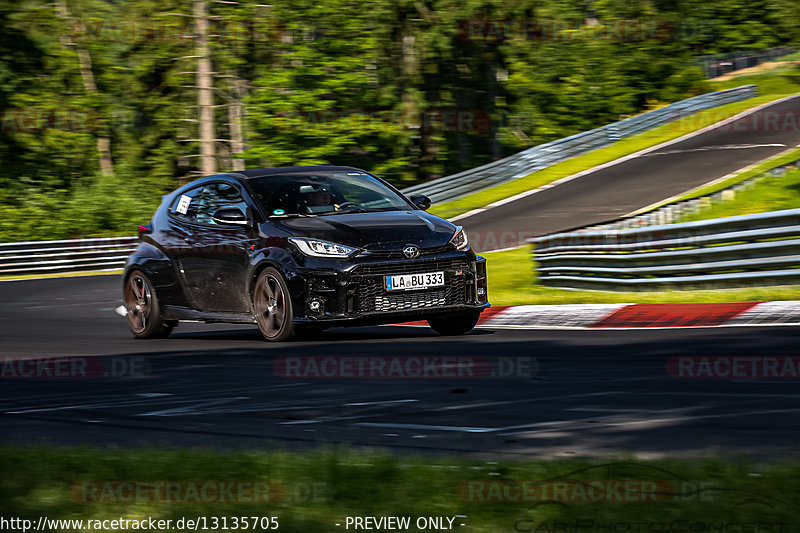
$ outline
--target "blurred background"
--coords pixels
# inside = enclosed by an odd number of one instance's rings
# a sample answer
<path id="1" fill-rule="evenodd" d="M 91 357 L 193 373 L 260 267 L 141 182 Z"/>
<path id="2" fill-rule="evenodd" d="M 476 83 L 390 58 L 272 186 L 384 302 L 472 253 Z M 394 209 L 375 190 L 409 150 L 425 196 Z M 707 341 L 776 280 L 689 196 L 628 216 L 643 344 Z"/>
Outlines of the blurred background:
<path id="1" fill-rule="evenodd" d="M 791 54 L 800 42 L 800 4 L 795 0 L 471 0 L 456 3 L 442 0 L 278 1 L 183 0 L 179 1 L 63 0 L 56 1 L 0 0 L 0 242 L 131 233 L 132 224 L 146 221 L 164 193 L 200 175 L 246 168 L 329 163 L 357 166 L 377 173 L 402 188 L 491 162 L 525 148 L 587 130 L 719 88 L 707 80 L 741 64 Z"/>

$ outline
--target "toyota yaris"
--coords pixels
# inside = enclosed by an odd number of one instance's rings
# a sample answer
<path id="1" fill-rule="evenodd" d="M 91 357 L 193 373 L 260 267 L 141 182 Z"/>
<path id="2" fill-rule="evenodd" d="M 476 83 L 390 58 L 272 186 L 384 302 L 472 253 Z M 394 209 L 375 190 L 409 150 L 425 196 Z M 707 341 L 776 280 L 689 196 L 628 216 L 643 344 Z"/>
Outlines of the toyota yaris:
<path id="1" fill-rule="evenodd" d="M 464 229 L 426 212 L 431 200 L 422 195 L 407 198 L 384 180 L 357 168 L 324 166 L 257 169 L 215 175 L 198 179 L 165 196 L 150 224 L 139 227 L 139 245 L 129 259 L 124 273 L 123 294 L 128 323 L 136 338 L 167 336 L 180 320 L 257 324 L 266 340 L 285 341 L 297 333 L 318 331 L 333 326 L 349 326 L 424 320 L 441 335 L 460 335 L 474 328 L 483 309 L 487 308 L 486 262 L 470 249 Z"/>

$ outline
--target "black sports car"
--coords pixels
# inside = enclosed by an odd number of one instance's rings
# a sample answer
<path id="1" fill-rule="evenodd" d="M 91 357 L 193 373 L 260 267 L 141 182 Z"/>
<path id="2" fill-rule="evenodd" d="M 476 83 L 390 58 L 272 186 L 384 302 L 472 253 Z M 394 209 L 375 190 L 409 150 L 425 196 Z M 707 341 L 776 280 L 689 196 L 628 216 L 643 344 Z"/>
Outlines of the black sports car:
<path id="1" fill-rule="evenodd" d="M 329 327 L 425 320 L 441 335 L 465 334 L 475 326 L 482 310 L 488 307 L 485 259 L 472 252 L 463 229 L 426 212 L 431 200 L 422 195 L 407 198 L 385 181 L 365 171 L 348 167 L 320 166 L 245 170 L 201 178 L 165 195 L 150 224 L 139 227 L 140 243 L 125 268 L 123 291 L 129 326 L 136 337 L 144 338 L 168 335 L 180 320 L 257 324 L 266 340 L 282 342 L 298 332 L 316 331 Z"/>

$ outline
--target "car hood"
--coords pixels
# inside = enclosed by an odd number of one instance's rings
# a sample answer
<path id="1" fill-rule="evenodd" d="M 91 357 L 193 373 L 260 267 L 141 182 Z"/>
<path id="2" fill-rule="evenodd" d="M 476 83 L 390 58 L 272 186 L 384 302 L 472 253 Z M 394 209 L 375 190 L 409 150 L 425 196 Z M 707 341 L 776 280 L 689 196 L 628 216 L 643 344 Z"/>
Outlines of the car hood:
<path id="1" fill-rule="evenodd" d="M 375 251 L 384 250 L 400 250 L 404 245 L 413 244 L 425 249 L 446 245 L 455 231 L 455 226 L 442 218 L 420 211 L 389 211 L 365 213 L 351 213 L 299 218 L 279 219 L 272 218 L 271 222 L 278 228 L 293 236 L 316 238 L 346 245 Z"/>

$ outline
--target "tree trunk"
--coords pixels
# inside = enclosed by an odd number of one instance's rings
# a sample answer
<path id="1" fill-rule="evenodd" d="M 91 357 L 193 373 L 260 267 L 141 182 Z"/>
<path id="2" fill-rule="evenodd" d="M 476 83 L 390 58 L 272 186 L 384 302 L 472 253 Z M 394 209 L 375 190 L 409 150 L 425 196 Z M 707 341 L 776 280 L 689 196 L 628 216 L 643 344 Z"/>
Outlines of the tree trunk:
<path id="1" fill-rule="evenodd" d="M 243 108 L 242 103 L 245 81 L 235 77 L 232 83 L 233 87 L 233 99 L 228 106 L 231 147 L 231 156 L 244 151 L 244 145 L 242 129 L 242 124 Z M 232 171 L 240 171 L 245 169 L 245 161 L 240 158 L 232 157 Z"/>
<path id="2" fill-rule="evenodd" d="M 211 72 L 211 65 L 208 41 L 208 28 L 207 9 L 205 0 L 195 0 L 194 5 L 195 29 L 198 61 L 197 76 L 198 97 L 197 101 L 200 115 L 199 120 L 200 149 L 201 157 L 201 172 L 205 175 L 216 173 L 215 147 L 214 143 L 215 135 L 213 97 L 213 84 Z"/>
<path id="3" fill-rule="evenodd" d="M 87 93 L 92 93 L 96 94 L 98 91 L 92 69 L 91 57 L 88 50 L 71 41 L 68 37 L 64 37 L 61 42 L 67 46 L 74 47 L 78 56 L 79 68 L 84 88 Z M 97 139 L 97 148 L 100 168 L 101 172 L 111 175 L 114 173 L 110 145 L 110 138 L 106 135 L 98 134 Z M 71 19 L 67 6 L 66 0 L 59 0 L 56 6 L 56 10 L 57 16 L 68 21 Z"/>

